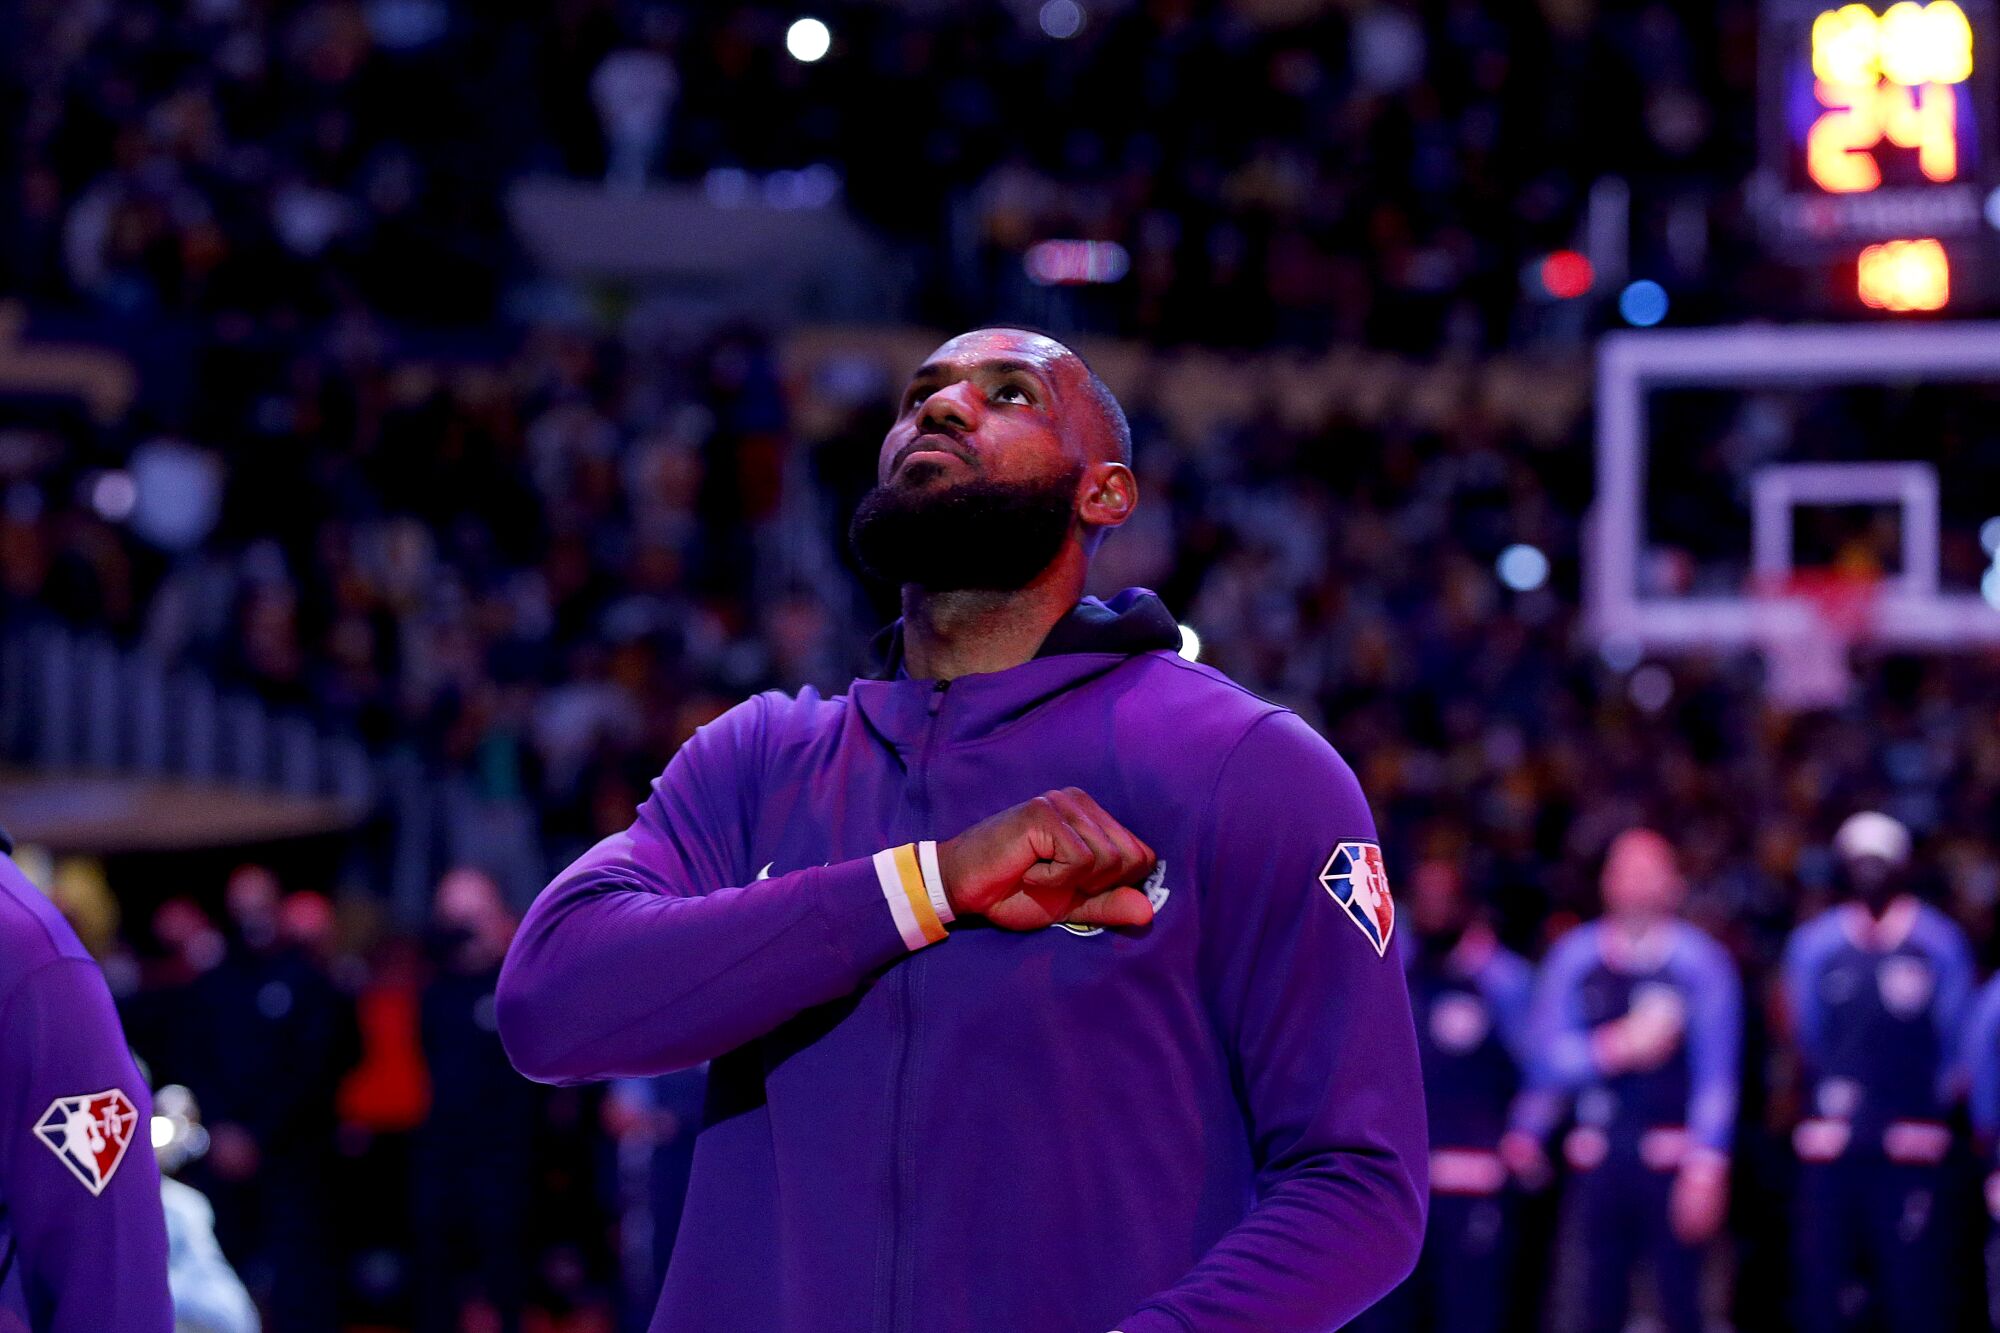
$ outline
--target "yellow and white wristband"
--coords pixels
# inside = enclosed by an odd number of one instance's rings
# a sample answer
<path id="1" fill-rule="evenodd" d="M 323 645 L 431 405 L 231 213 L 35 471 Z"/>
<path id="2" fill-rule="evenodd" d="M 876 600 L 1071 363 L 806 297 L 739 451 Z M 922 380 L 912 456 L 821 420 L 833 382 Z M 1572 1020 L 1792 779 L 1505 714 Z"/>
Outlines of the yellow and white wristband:
<path id="1" fill-rule="evenodd" d="M 945 926 L 955 919 L 944 892 L 937 859 L 936 842 L 927 840 L 877 852 L 872 859 L 878 880 L 902 940 L 911 951 L 943 939 L 946 935 Z"/>

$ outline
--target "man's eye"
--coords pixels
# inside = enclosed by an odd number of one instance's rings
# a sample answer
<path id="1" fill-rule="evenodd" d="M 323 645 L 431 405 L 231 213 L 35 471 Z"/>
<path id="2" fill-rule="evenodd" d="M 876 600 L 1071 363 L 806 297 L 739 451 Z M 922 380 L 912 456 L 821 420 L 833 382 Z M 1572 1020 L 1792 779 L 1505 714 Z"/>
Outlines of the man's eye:
<path id="1" fill-rule="evenodd" d="M 1027 402 L 1029 396 L 1027 392 L 1022 386 L 1010 384 L 999 387 L 993 396 L 997 400 Z"/>

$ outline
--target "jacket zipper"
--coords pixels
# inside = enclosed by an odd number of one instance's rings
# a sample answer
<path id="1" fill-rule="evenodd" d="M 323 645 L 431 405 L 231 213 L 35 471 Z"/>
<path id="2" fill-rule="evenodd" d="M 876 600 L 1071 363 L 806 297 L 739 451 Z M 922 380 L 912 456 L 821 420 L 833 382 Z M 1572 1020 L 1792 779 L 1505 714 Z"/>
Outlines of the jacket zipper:
<path id="1" fill-rule="evenodd" d="M 914 1297 L 914 1279 L 906 1281 L 905 1211 L 913 1192 L 918 1155 L 907 1125 L 907 1084 L 915 1038 L 916 1005 L 914 991 L 916 968 L 907 966 L 896 969 L 903 1038 L 898 1058 L 892 1105 L 892 1141 L 893 1163 L 890 1212 L 891 1248 L 891 1330 L 901 1333 L 908 1329 Z M 919 750 L 912 783 L 920 828 L 930 813 L 929 773 L 931 759 L 949 681 L 937 681 L 926 705 L 930 716 Z"/>

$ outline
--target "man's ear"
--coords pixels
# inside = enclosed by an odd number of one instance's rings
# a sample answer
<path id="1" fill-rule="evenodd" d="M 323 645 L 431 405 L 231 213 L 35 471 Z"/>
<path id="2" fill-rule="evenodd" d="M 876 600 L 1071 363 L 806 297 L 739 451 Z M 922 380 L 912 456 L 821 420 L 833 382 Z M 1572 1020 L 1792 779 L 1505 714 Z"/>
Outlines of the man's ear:
<path id="1" fill-rule="evenodd" d="M 1088 465 L 1081 483 L 1077 509 L 1078 519 L 1092 528 L 1108 529 L 1122 525 L 1136 509 L 1139 498 L 1136 478 L 1130 468 L 1120 462 L 1104 461 Z"/>

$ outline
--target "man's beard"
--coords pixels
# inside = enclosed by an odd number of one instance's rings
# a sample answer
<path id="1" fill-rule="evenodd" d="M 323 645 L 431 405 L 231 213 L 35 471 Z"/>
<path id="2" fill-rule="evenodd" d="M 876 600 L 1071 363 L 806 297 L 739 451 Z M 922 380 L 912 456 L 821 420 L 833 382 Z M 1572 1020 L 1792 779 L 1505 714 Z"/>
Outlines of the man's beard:
<path id="1" fill-rule="evenodd" d="M 1075 488 L 1083 473 L 1082 463 L 1043 481 L 1008 483 L 978 479 L 936 490 L 892 484 L 875 486 L 861 501 L 850 524 L 849 540 L 856 557 L 871 574 L 894 585 L 913 584 L 933 592 L 968 590 L 1016 591 L 1026 586 L 1055 560 L 1067 536 L 1074 513 Z"/>

